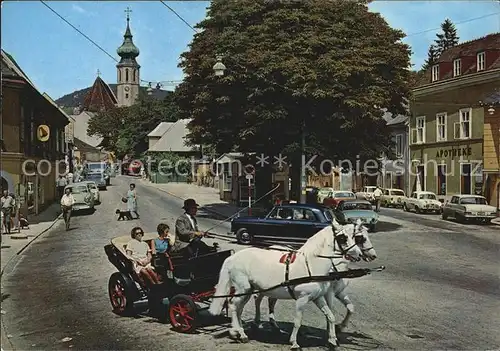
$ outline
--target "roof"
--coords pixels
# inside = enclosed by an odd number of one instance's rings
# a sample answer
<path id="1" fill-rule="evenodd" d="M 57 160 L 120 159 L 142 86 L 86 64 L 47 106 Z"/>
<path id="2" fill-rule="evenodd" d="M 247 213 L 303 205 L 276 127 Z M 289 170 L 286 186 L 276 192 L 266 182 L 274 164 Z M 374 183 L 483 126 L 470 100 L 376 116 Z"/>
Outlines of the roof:
<path id="1" fill-rule="evenodd" d="M 341 203 L 344 202 L 352 203 L 356 203 L 371 204 L 369 201 L 362 199 L 348 199 L 340 201 Z"/>
<path id="2" fill-rule="evenodd" d="M 78 151 L 100 151 L 99 149 L 75 137 L 73 143 L 75 147 L 76 147 Z"/>
<path id="3" fill-rule="evenodd" d="M 95 148 L 102 142 L 103 138 L 99 138 L 94 136 L 87 136 L 88 124 L 89 120 L 94 116 L 94 113 L 86 111 L 84 111 L 77 115 L 70 115 L 74 120 L 74 138 L 79 140 Z"/>
<path id="4" fill-rule="evenodd" d="M 43 93 L 42 96 L 46 99 L 59 110 L 59 111 L 67 120 L 69 124 L 72 120 L 73 121 L 75 120 L 71 117 L 58 106 L 55 102 L 47 93 Z"/>
<path id="5" fill-rule="evenodd" d="M 162 137 L 165 133 L 175 122 L 161 122 L 156 128 L 147 135 L 149 137 Z"/>
<path id="6" fill-rule="evenodd" d="M 500 33 L 493 33 L 483 37 L 461 43 L 453 47 L 446 50 L 442 53 L 436 63 L 442 63 L 446 62 L 450 63 L 457 58 L 466 57 L 475 57 L 480 51 L 500 51 Z M 458 79 L 470 73 L 476 73 L 476 60 L 471 60 L 471 64 L 467 67 L 461 67 L 462 74 L 457 77 L 453 77 L 453 73 L 452 70 L 435 82 L 431 82 L 431 73 L 432 67 L 429 67 L 422 75 L 415 87 L 440 82 L 446 79 L 454 78 Z M 493 63 L 487 59 L 485 63 L 490 65 L 485 67 L 485 70 L 500 68 L 500 56 Z"/>
<path id="7" fill-rule="evenodd" d="M 311 209 L 317 209 L 321 210 L 328 209 L 330 208 L 321 204 L 300 203 L 289 203 L 287 204 L 276 205 L 276 207 L 299 207 Z"/>
<path id="8" fill-rule="evenodd" d="M 1 52 L 2 60 L 2 65 L 1 69 L 2 75 L 7 76 L 19 77 L 22 78 L 34 88 L 36 89 L 34 85 L 30 80 L 11 55 L 6 52 L 2 48 Z"/>
<path id="9" fill-rule="evenodd" d="M 480 38 L 469 41 L 461 43 L 451 48 L 444 51 L 440 56 L 437 62 L 450 62 L 457 58 L 464 57 L 476 57 L 477 53 L 482 51 L 489 50 L 500 50 L 500 33 L 493 33 Z"/>
<path id="10" fill-rule="evenodd" d="M 148 151 L 157 152 L 188 152 L 195 151 L 195 148 L 186 145 L 186 137 L 189 133 L 189 129 L 187 127 L 188 123 L 192 120 L 188 119 L 181 119 L 176 122 L 169 127 L 157 143 L 151 147 Z"/>
<path id="11" fill-rule="evenodd" d="M 83 111 L 99 112 L 102 109 L 107 110 L 115 107 L 117 103 L 117 99 L 110 87 L 98 76 L 90 90 L 85 97 L 84 102 L 82 107 Z"/>

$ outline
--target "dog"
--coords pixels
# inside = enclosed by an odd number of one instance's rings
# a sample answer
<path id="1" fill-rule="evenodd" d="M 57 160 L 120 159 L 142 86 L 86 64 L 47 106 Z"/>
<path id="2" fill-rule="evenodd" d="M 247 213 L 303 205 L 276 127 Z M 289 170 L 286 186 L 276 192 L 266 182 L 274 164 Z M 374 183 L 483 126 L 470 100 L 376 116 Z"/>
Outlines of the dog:
<path id="1" fill-rule="evenodd" d="M 122 210 L 117 209 L 115 213 L 118 214 L 119 214 L 118 221 L 128 219 L 126 220 L 131 220 L 133 219 L 130 211 L 126 210 L 124 211 L 120 211 Z"/>
<path id="2" fill-rule="evenodd" d="M 23 214 L 20 214 L 19 217 L 19 224 L 21 229 L 25 229 L 23 228 L 29 229 L 29 223 L 27 219 L 25 218 Z"/>

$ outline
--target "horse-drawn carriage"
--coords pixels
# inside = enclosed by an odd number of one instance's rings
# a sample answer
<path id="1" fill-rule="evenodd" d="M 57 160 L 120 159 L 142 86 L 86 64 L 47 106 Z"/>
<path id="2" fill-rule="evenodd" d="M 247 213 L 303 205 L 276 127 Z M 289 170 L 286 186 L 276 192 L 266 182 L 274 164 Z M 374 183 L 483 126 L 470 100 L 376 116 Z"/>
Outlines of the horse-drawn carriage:
<path id="1" fill-rule="evenodd" d="M 171 256 L 164 254 L 153 255 L 152 265 L 157 273 L 161 278 L 162 284 L 151 284 L 143 283 L 134 270 L 132 261 L 126 256 L 126 245 L 130 239 L 129 235 L 113 238 L 110 243 L 104 247 L 109 260 L 119 271 L 111 275 L 108 286 L 110 302 L 116 314 L 129 316 L 138 314 L 147 308 L 152 315 L 165 322 L 169 321 L 175 330 L 182 332 L 192 332 L 196 327 L 200 310 L 208 308 L 210 299 L 214 294 L 219 277 L 219 273 L 224 260 L 232 254 L 232 250 L 219 251 L 215 246 L 210 253 L 188 259 L 182 256 Z M 146 233 L 142 240 L 148 244 L 152 249 L 157 233 Z"/>

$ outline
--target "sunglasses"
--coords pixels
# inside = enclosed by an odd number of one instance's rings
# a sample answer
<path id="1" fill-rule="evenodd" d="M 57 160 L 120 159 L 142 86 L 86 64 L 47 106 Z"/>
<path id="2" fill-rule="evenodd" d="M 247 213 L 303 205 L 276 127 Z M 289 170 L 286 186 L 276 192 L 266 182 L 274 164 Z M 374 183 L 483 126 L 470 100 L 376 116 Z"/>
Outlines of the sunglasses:
<path id="1" fill-rule="evenodd" d="M 138 235 L 144 235 L 144 232 L 140 231 L 139 231 L 134 234 Z"/>

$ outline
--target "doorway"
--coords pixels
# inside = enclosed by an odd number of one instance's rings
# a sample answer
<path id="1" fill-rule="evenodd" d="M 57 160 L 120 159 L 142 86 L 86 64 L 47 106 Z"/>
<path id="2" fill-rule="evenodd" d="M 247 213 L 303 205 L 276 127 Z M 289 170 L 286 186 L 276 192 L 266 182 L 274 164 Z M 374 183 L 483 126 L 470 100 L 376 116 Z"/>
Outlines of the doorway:
<path id="1" fill-rule="evenodd" d="M 471 164 L 466 163 L 462 163 L 464 164 L 461 164 L 461 194 L 463 194 L 470 195 L 471 193 L 472 186 L 471 175 Z"/>

